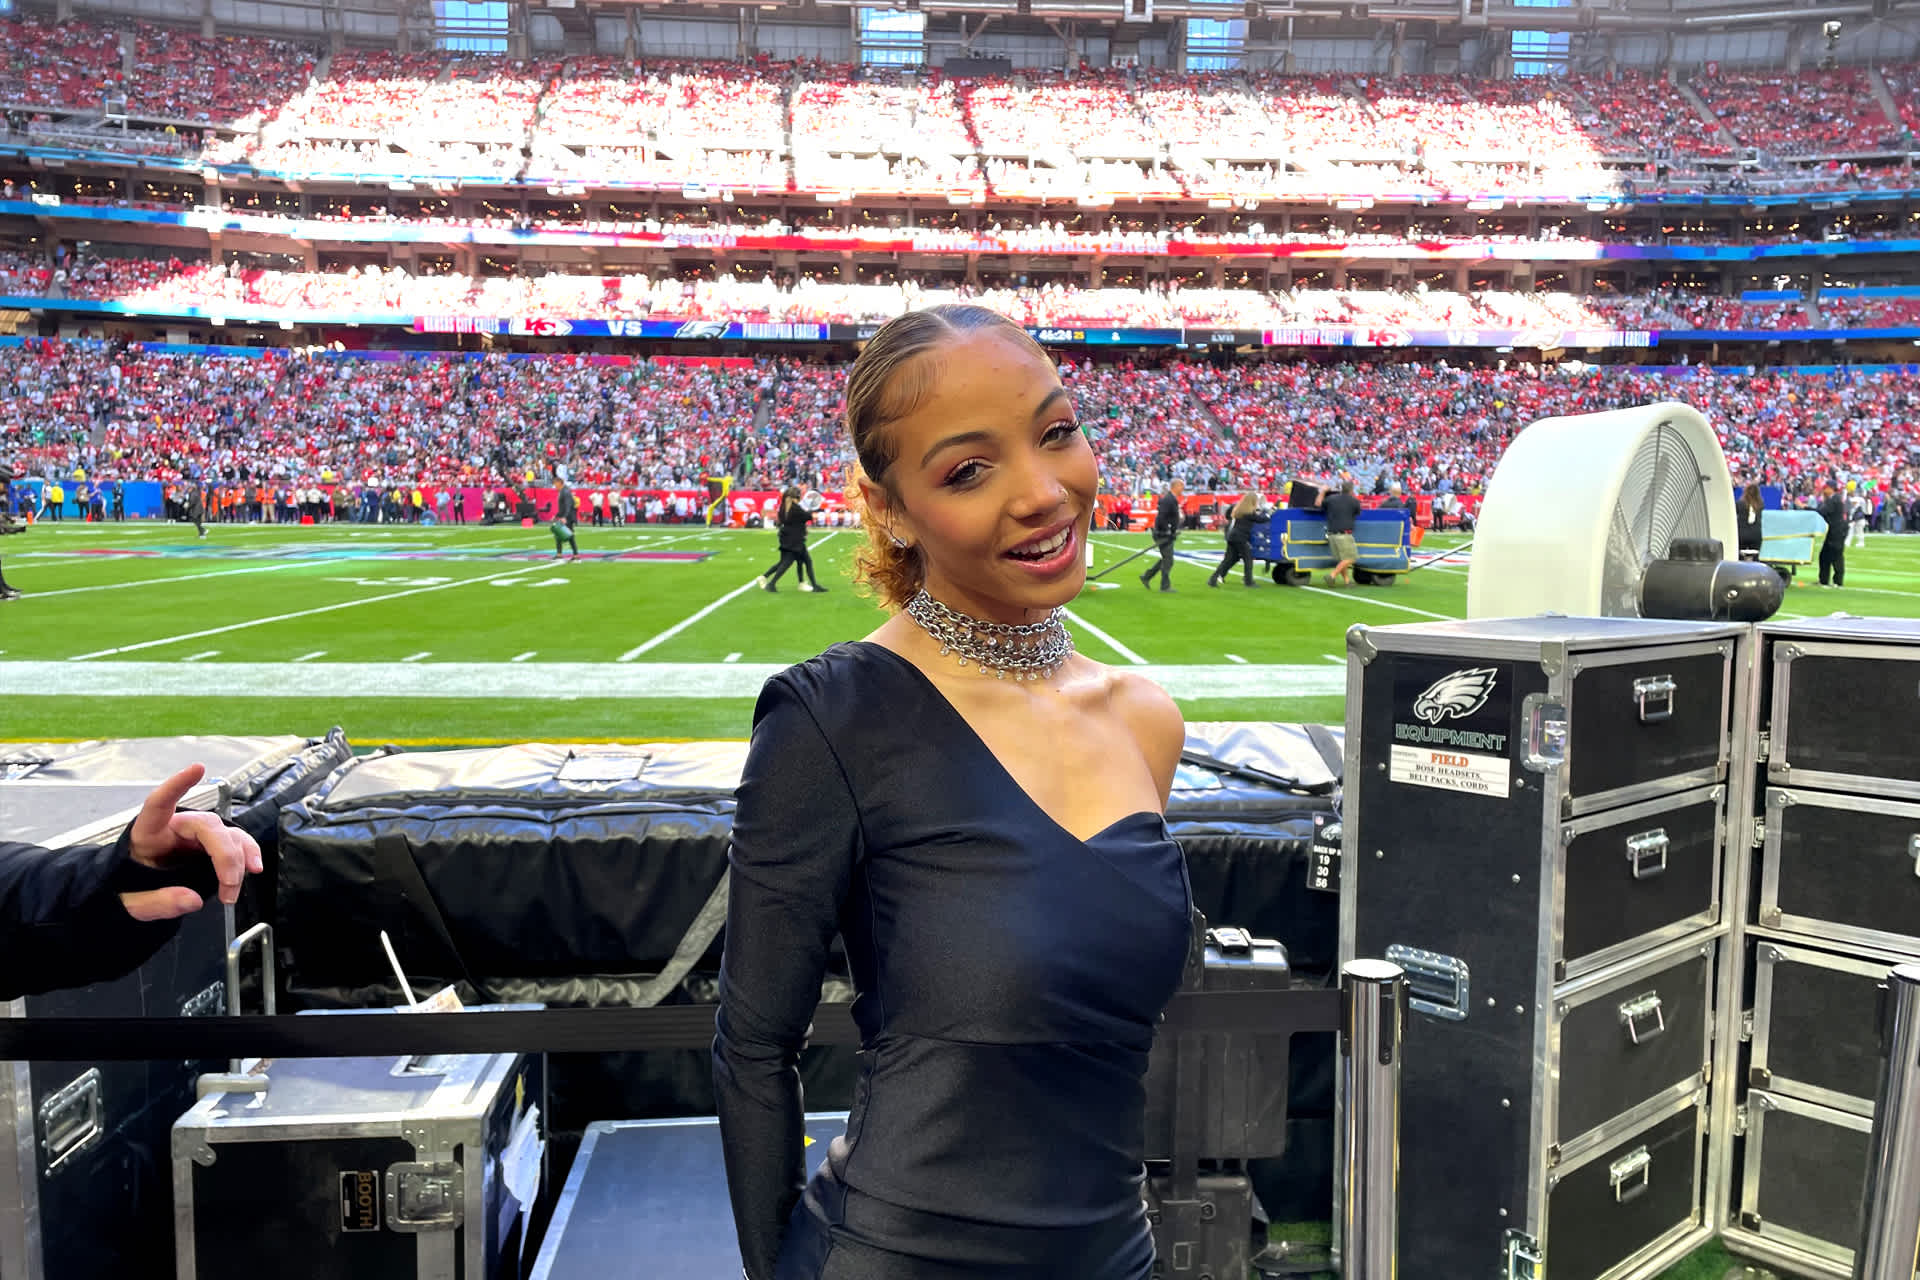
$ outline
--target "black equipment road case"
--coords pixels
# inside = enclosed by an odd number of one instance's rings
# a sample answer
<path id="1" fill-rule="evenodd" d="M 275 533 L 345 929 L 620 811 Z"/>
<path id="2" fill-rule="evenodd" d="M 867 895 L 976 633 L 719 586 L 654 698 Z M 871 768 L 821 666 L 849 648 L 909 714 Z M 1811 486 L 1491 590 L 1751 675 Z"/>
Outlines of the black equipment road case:
<path id="1" fill-rule="evenodd" d="M 168 1126 L 192 1100 L 192 1078 L 206 1064 L 173 1062 L 0 1062 L 0 1280 L 160 1280 L 170 1224 L 162 1151 Z M 176 935 L 135 972 L 115 980 L 18 999 L 0 1006 L 0 1015 L 16 1018 L 58 1016 L 193 1016 L 224 1013 L 224 913 L 215 906 L 183 919 Z M 0 783 L 0 809 L 7 827 L 52 850 L 110 842 L 132 821 L 151 786 Z M 221 785 L 203 783 L 181 800 L 181 810 L 222 811 L 226 800 Z"/>
<path id="2" fill-rule="evenodd" d="M 1185 747 L 1166 808 L 1167 828 L 1185 854 L 1195 906 L 1209 919 L 1231 922 L 1250 935 L 1286 939 L 1286 958 L 1296 984 L 1332 985 L 1339 944 L 1338 873 L 1340 791 L 1344 766 L 1341 727 L 1271 723 L 1189 722 Z M 1297 1038 L 1291 1049 L 1291 1090 L 1286 1102 L 1286 1156 L 1254 1158 L 1248 1168 L 1258 1200 L 1276 1221 L 1326 1221 L 1332 1214 L 1335 1044 L 1332 1036 Z"/>
<path id="3" fill-rule="evenodd" d="M 717 1118 L 710 1117 L 596 1122 L 589 1124 L 533 1266 L 530 1280 L 738 1280 L 742 1266 L 728 1197 Z M 825 1156 L 826 1144 L 845 1133 L 846 1114 L 812 1114 L 805 1119 L 810 1168 Z"/>
<path id="4" fill-rule="evenodd" d="M 1705 1238 L 1702 1159 L 1711 1069 L 1723 1001 L 1724 810 L 1736 696 L 1744 690 L 1745 627 L 1652 620 L 1546 617 L 1350 629 L 1341 957 L 1384 956 L 1408 971 L 1409 1006 L 1403 1070 L 1401 1248 L 1406 1269 L 1419 1275 L 1611 1280 L 1650 1275 Z M 1588 1215 L 1561 1207 L 1592 1202 L 1627 1216 Z"/>
<path id="5" fill-rule="evenodd" d="M 1753 1090 L 1739 1113 L 1744 1144 L 1738 1225 L 1741 1232 L 1764 1241 L 1773 1257 L 1802 1271 L 1851 1275 L 1855 1248 L 1861 1232 L 1872 1123 L 1870 1117 L 1762 1090 Z"/>
<path id="6" fill-rule="evenodd" d="M 1166 1033 L 1155 1036 L 1146 1081 L 1145 1153 L 1148 1175 L 1143 1191 L 1160 1275 L 1231 1277 L 1248 1275 L 1252 1241 L 1254 1189 L 1247 1161 L 1278 1158 L 1286 1152 L 1289 1134 L 1290 1036 L 1249 1033 Z M 1195 912 L 1182 991 L 1286 990 L 1294 983 L 1285 948 L 1274 939 L 1256 938 L 1235 927 L 1208 928 L 1203 914 Z"/>
<path id="7" fill-rule="evenodd" d="M 1763 845 L 1758 920 L 1766 928 L 1826 945 L 1844 945 L 1920 953 L 1920 803 L 1795 788 L 1768 787 L 1760 830 Z M 1919 717 L 1906 730 L 1920 739 Z"/>
<path id="8" fill-rule="evenodd" d="M 1754 943 L 1753 1001 L 1747 1083 L 1756 1090 L 1870 1117 L 1874 1111 L 1881 1061 L 1879 1035 L 1882 988 L 1900 957 L 1890 955 L 1838 954 L 1762 939 Z"/>
<path id="9" fill-rule="evenodd" d="M 1920 801 L 1920 736 L 1912 728 L 1920 719 L 1920 620 L 1840 617 L 1764 624 L 1760 629 L 1766 649 L 1762 656 L 1770 686 L 1766 700 L 1769 716 L 1761 747 L 1769 784 Z"/>
<path id="10" fill-rule="evenodd" d="M 193 1077 L 213 1064 L 189 1062 L 34 1063 L 0 1064 L 0 1280 L 151 1280 L 169 1274 L 170 1192 L 164 1154 L 170 1125 L 193 1102 Z M 336 729 L 325 738 L 222 736 L 0 745 L 0 835 L 54 849 L 116 840 L 157 783 L 191 762 L 205 763 L 208 776 L 182 801 L 182 808 L 214 810 L 249 830 L 270 854 L 280 807 L 318 783 L 325 772 L 352 753 Z M 0 1017 L 166 1017 L 217 1014 L 227 1011 L 224 962 L 228 914 L 212 906 L 182 920 L 176 936 L 135 972 L 120 979 L 0 1004 Z"/>
<path id="11" fill-rule="evenodd" d="M 1738 1175 L 1723 1236 L 1728 1247 L 1797 1274 L 1847 1280 L 1860 1229 L 1871 1123 L 1880 1074 L 1880 987 L 1895 964 L 1920 959 L 1920 640 L 1920 620 L 1838 617 L 1770 622 L 1756 628 L 1755 749 L 1741 767 L 1756 780 L 1740 820 L 1745 865 L 1735 882 L 1744 894 L 1737 944 L 1750 960 L 1739 1084 L 1745 1088 L 1722 1140 Z"/>
<path id="12" fill-rule="evenodd" d="M 519 1249 L 526 1213 L 538 1200 L 544 1159 L 537 1059 L 513 1053 L 402 1057 L 277 1060 L 257 1069 L 267 1082 L 260 1092 L 230 1091 L 217 1085 L 174 1124 L 171 1138 L 176 1280 L 254 1280 L 263 1275 L 319 1280 L 510 1280 L 521 1275 Z"/>

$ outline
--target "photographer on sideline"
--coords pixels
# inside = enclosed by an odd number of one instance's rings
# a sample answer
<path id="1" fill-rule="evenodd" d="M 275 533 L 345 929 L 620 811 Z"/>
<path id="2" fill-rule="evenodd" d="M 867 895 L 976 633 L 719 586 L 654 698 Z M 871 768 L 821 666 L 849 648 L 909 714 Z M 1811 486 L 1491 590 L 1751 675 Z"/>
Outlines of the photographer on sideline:
<path id="1" fill-rule="evenodd" d="M 111 980 L 138 968 L 175 934 L 179 918 L 201 909 L 213 893 L 226 905 L 236 901 L 245 875 L 262 871 L 262 853 L 253 838 L 206 812 L 175 813 L 175 806 L 205 775 L 204 765 L 194 764 L 163 781 L 148 797 L 139 814 L 115 843 L 52 851 L 33 845 L 0 841 L 0 1000 Z"/>

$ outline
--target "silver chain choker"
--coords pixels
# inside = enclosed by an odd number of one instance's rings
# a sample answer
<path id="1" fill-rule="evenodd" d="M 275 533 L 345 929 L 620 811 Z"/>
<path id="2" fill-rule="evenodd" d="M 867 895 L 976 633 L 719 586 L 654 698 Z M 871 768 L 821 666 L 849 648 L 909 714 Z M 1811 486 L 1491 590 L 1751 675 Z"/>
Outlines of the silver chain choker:
<path id="1" fill-rule="evenodd" d="M 921 589 L 906 603 L 905 612 L 940 644 L 940 656 L 954 655 L 963 669 L 971 662 L 1001 679 L 1038 680 L 1054 673 L 1074 651 L 1074 642 L 1061 619 L 1062 610 L 1056 607 L 1044 620 L 1032 624 L 1016 625 L 978 619 L 949 608 Z"/>

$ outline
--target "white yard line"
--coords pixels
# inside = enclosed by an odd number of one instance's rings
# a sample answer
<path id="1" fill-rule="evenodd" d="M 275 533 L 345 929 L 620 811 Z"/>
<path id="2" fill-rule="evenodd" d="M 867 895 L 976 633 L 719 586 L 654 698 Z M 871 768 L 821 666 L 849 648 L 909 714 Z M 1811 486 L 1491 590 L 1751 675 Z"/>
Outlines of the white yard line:
<path id="1" fill-rule="evenodd" d="M 510 570 L 457 581 L 409 589 L 230 624 L 223 626 L 76 655 L 67 661 L 77 662 L 223 634 L 284 621 L 319 615 L 346 609 L 491 581 L 496 578 L 528 572 L 524 565 Z"/>
<path id="2" fill-rule="evenodd" d="M 148 579 L 33 592 L 27 599 L 44 599 L 59 596 L 155 585 L 163 585 L 243 574 L 270 572 L 320 563 L 312 561 L 285 561 L 272 564 L 163 578 Z"/>
<path id="3" fill-rule="evenodd" d="M 1146 659 L 1120 642 L 1110 634 L 1088 621 L 1071 610 L 1063 607 L 1062 614 L 1076 626 L 1098 639 L 1114 652 L 1130 663 L 1143 666 L 1148 664 Z"/>
<path id="4" fill-rule="evenodd" d="M 527 661 L 536 656 L 537 651 L 526 651 L 509 660 L 514 663 L 521 663 Z"/>
<path id="5" fill-rule="evenodd" d="M 620 655 L 616 662 L 629 663 L 702 620 L 747 591 L 760 587 L 762 580 L 757 577 L 736 588 L 650 639 Z"/>
<path id="6" fill-rule="evenodd" d="M 1321 656 L 1329 662 L 1345 665 L 1345 659 L 1336 654 L 1324 654 Z"/>
<path id="7" fill-rule="evenodd" d="M 215 682 L 172 661 L 132 660 L 77 666 L 67 661 L 0 661 L 0 696 L 23 694 L 86 697 L 302 698 L 429 697 L 471 699 L 551 699 L 556 688 L 591 690 L 591 696 L 611 699 L 704 698 L 750 699 L 787 664 L 491 662 L 399 663 L 325 663 L 291 674 L 288 663 L 222 663 Z M 1340 696 L 1345 691 L 1345 671 L 1319 664 L 1150 665 L 1136 669 L 1177 697 L 1263 699 Z"/>
<path id="8" fill-rule="evenodd" d="M 722 661 L 729 664 L 738 662 L 744 654 L 739 652 L 735 652 L 727 655 Z"/>
<path id="9" fill-rule="evenodd" d="M 216 650 L 208 650 L 181 659 L 180 661 L 190 663 L 217 656 L 222 651 Z"/>
<path id="10" fill-rule="evenodd" d="M 1238 664 L 1246 665 L 1248 660 L 1237 654 L 1228 653 L 1223 656 L 1229 661 Z"/>
<path id="11" fill-rule="evenodd" d="M 623 654 L 615 661 L 628 663 L 682 632 L 747 591 L 759 587 L 761 579 L 756 577 L 694 613 L 687 618 Z M 837 536 L 838 530 L 820 539 L 811 549 L 816 551 Z"/>
<path id="12" fill-rule="evenodd" d="M 422 651 L 402 659 L 401 662 L 411 663 L 420 661 L 431 656 L 431 651 Z"/>
<path id="13" fill-rule="evenodd" d="M 1357 590 L 1338 591 L 1325 588 L 1302 586 L 1301 591 L 1362 605 L 1384 608 L 1438 620 L 1460 620 L 1453 616 L 1393 603 L 1361 594 Z"/>
<path id="14" fill-rule="evenodd" d="M 292 660 L 295 663 L 304 663 L 316 659 L 325 655 L 328 651 L 322 650 L 320 651 L 313 651 L 302 655 Z"/>

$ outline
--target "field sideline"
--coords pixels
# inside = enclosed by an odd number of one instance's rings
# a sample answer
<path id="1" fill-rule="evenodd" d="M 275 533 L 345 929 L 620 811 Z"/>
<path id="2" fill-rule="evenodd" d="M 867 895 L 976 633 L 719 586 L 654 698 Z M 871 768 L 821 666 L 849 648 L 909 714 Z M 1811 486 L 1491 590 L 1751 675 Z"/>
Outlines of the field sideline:
<path id="1" fill-rule="evenodd" d="M 137 523 L 42 525 L 1 545 L 7 579 L 28 596 L 0 607 L 0 739 L 28 740 L 187 733 L 316 733 L 340 723 L 357 743 L 429 746 L 528 740 L 629 740 L 744 737 L 756 692 L 769 673 L 873 629 L 883 615 L 848 582 L 859 531 L 817 531 L 811 540 L 826 594 L 800 593 L 790 573 L 776 595 L 758 590 L 754 578 L 775 560 L 772 533 L 668 526 L 580 529 L 581 559 L 555 562 L 544 527 L 211 526 L 204 541 L 189 526 Z M 1344 633 L 1351 622 L 1382 624 L 1464 616 L 1466 572 L 1460 564 L 1431 566 L 1388 588 L 1283 588 L 1204 585 L 1223 547 L 1217 534 L 1184 534 L 1173 596 L 1140 589 L 1137 562 L 1118 569 L 1069 606 L 1079 649 L 1102 662 L 1136 666 L 1172 692 L 1191 719 L 1336 721 L 1342 714 Z M 1920 539 L 1884 535 L 1852 554 L 1846 590 L 1793 589 L 1787 613 L 1920 616 Z M 1096 573 L 1146 546 L 1145 535 L 1103 534 L 1093 537 Z M 1422 555 L 1459 543 L 1431 538 Z"/>

